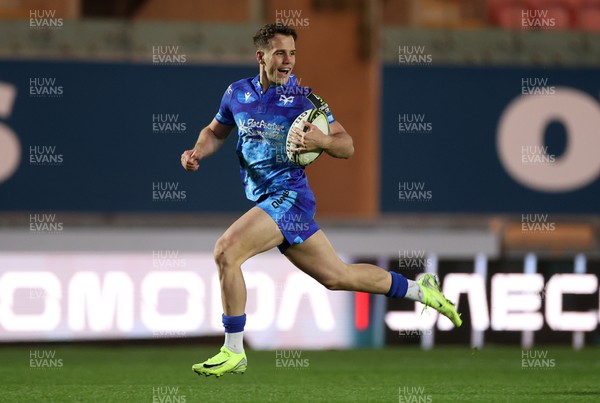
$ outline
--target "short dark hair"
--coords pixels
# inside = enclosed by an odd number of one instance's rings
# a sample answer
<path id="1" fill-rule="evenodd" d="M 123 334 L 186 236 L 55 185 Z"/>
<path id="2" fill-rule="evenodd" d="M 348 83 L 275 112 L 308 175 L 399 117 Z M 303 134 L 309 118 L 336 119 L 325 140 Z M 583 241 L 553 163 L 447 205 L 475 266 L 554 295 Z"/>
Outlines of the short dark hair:
<path id="1" fill-rule="evenodd" d="M 273 38 L 277 34 L 281 34 L 287 36 L 292 36 L 295 41 L 297 38 L 297 34 L 294 28 L 283 24 L 277 23 L 272 23 L 264 26 L 254 35 L 253 40 L 255 46 L 257 50 L 267 48 L 269 45 L 269 40 Z"/>

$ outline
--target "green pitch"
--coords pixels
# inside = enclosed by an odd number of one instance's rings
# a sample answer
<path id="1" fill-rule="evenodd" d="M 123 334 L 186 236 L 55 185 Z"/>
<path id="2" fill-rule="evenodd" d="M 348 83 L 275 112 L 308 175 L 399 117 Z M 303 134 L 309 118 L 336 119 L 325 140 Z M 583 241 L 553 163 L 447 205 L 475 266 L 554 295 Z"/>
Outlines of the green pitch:
<path id="1" fill-rule="evenodd" d="M 72 345 L 0 346 L 0 402 L 211 402 L 224 401 L 247 402 L 368 402 L 463 402 L 538 401 L 549 402 L 600 401 L 600 348 L 589 348 L 576 353 L 567 347 L 535 347 L 533 357 L 524 363 L 521 348 L 488 348 L 478 351 L 467 348 L 439 348 L 426 352 L 413 348 L 388 348 L 380 350 L 322 351 L 248 351 L 249 369 L 245 375 L 226 375 L 219 379 L 201 377 L 191 372 L 191 365 L 216 353 L 219 347 L 155 346 L 138 346 L 134 345 L 107 347 Z"/>

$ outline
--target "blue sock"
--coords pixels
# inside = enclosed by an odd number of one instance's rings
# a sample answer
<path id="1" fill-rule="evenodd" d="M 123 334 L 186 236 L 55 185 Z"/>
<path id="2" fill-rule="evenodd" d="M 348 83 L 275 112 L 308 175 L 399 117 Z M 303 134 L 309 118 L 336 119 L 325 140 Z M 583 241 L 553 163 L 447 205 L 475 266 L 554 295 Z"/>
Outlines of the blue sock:
<path id="1" fill-rule="evenodd" d="M 225 329 L 225 333 L 233 333 L 242 332 L 244 329 L 246 321 L 246 314 L 238 316 L 226 316 L 224 313 L 222 316 L 222 322 Z"/>
<path id="2" fill-rule="evenodd" d="M 392 281 L 390 289 L 386 296 L 390 297 L 399 298 L 404 298 L 408 289 L 408 281 L 405 277 L 398 273 L 392 271 L 390 273 Z"/>

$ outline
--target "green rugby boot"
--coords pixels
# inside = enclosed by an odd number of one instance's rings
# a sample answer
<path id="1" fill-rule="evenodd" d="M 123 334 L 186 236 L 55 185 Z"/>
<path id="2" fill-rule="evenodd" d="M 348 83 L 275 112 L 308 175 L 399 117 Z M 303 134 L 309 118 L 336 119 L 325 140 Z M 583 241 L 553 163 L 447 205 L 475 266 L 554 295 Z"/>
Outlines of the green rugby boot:
<path id="1" fill-rule="evenodd" d="M 193 371 L 200 375 L 208 376 L 213 375 L 219 377 L 227 373 L 238 374 L 242 374 L 246 371 L 247 365 L 247 359 L 245 353 L 237 354 L 233 352 L 226 347 L 222 346 L 219 353 L 211 358 L 201 363 L 195 364 L 192 367 Z"/>
<path id="2" fill-rule="evenodd" d="M 453 303 L 446 298 L 441 292 L 439 282 L 436 275 L 431 274 L 426 274 L 417 281 L 423 292 L 423 304 L 433 308 L 443 315 L 447 317 L 456 327 L 460 327 L 462 324 L 462 320 Z"/>

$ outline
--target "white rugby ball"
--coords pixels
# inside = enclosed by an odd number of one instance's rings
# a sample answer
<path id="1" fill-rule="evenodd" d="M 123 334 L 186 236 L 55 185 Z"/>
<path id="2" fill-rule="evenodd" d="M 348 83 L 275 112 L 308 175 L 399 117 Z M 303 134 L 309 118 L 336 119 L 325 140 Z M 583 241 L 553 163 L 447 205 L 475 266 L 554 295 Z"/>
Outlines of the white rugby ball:
<path id="1" fill-rule="evenodd" d="M 308 121 L 318 127 L 325 135 L 329 135 L 329 126 L 327 117 L 324 112 L 323 112 L 315 108 L 304 111 L 300 114 L 292 124 L 286 138 L 286 151 L 288 159 L 294 164 L 302 166 L 306 166 L 312 163 L 319 157 L 323 150 L 312 151 L 308 152 L 299 152 L 293 151 L 295 145 L 289 140 L 291 131 L 295 126 L 300 130 L 305 132 L 310 129 L 304 125 L 304 121 Z"/>

